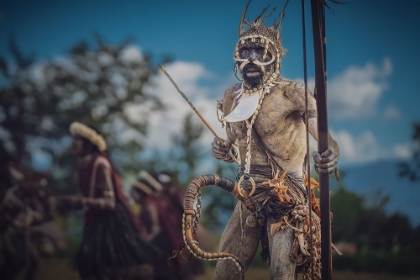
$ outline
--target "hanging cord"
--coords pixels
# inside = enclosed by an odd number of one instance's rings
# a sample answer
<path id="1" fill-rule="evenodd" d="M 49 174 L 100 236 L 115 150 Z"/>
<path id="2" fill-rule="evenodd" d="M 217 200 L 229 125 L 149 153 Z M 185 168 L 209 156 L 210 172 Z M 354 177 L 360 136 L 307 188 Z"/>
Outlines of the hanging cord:
<path id="1" fill-rule="evenodd" d="M 326 54 L 327 56 L 326 49 L 326 45 L 327 41 L 326 36 L 326 16 L 325 11 L 326 5 L 322 5 L 322 14 L 321 21 L 322 27 L 321 25 L 322 31 L 322 35 L 323 47 L 324 67 L 324 68 L 325 83 L 327 87 L 327 61 Z M 332 241 L 331 224 L 331 220 L 330 223 L 330 239 L 329 243 L 335 248 L 335 245 L 334 247 Z M 339 175 L 337 167 L 334 172 L 335 178 L 336 176 L 337 181 L 339 181 Z M 332 257 L 330 257 L 330 276 L 332 273 Z M 340 255 L 341 252 L 337 251 L 338 254 Z"/>
<path id="2" fill-rule="evenodd" d="M 305 93 L 305 114 L 306 136 L 306 167 L 307 189 L 307 202 L 309 210 L 309 221 L 310 241 L 311 267 L 310 272 L 311 270 L 311 279 L 314 279 L 314 257 L 313 259 L 314 251 L 313 237 L 312 226 L 312 199 L 311 186 L 310 181 L 311 183 L 310 166 L 310 152 L 309 141 L 308 120 L 309 116 L 308 115 L 308 100 L 307 77 L 307 68 L 306 45 L 306 39 L 305 16 L 305 11 L 304 0 L 302 0 L 302 18 L 303 50 L 304 77 Z"/>
<path id="3" fill-rule="evenodd" d="M 326 24 L 325 7 L 325 5 L 323 5 L 322 8 L 322 19 L 321 17 L 322 23 L 322 32 L 323 48 L 324 66 L 325 71 L 324 76 L 325 74 L 325 83 L 327 83 L 327 61 L 326 54 L 327 56 L 326 49 L 326 27 L 325 29 Z"/>

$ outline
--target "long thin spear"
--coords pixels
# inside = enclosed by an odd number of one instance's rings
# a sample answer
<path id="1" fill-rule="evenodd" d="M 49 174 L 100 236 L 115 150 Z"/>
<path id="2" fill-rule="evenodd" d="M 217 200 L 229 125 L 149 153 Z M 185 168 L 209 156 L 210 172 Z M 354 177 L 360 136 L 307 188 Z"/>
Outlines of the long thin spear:
<path id="1" fill-rule="evenodd" d="M 326 40 L 324 32 L 325 18 L 323 11 L 324 0 L 311 0 L 312 22 L 315 65 L 315 85 L 317 92 L 316 102 L 317 106 L 318 141 L 318 150 L 321 154 L 328 149 L 328 135 L 327 102 L 326 71 L 325 59 L 325 44 Z M 324 280 L 332 280 L 331 232 L 330 201 L 329 173 L 319 173 L 320 191 L 321 217 L 321 278 Z"/>
<path id="2" fill-rule="evenodd" d="M 220 144 L 224 146 L 224 142 L 223 141 L 217 134 L 210 125 L 192 103 L 190 99 L 182 92 L 164 68 L 158 63 L 158 65 L 162 71 L 172 84 L 191 107 L 194 111 L 213 134 L 217 139 Z M 240 164 L 233 154 L 229 151 L 229 155 L 239 166 Z"/>

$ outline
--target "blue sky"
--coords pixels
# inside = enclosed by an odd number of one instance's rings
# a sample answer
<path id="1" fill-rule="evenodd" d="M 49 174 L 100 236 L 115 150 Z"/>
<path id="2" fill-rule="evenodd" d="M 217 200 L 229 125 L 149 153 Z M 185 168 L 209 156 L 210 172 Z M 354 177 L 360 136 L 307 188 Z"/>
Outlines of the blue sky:
<path id="1" fill-rule="evenodd" d="M 236 81 L 233 75 L 233 52 L 237 39 L 238 23 L 247 0 L 236 1 L 165 1 L 161 0 L 147 1 L 3 1 L 0 5 L 0 54 L 8 56 L 7 39 L 12 32 L 24 52 L 35 52 L 40 60 L 53 59 L 66 55 L 66 51 L 82 38 L 90 40 L 93 31 L 100 32 L 109 43 L 118 43 L 131 34 L 134 38 L 130 52 L 139 55 L 150 52 L 157 58 L 168 53 L 176 60 L 167 69 L 185 92 L 203 111 L 211 123 L 218 126 L 215 116 L 215 101 L 221 98 L 226 87 Z M 420 42 L 420 1 L 409 1 L 347 0 L 345 5 L 331 4 L 332 10 L 327 10 L 327 62 L 329 85 L 329 121 L 331 132 L 339 143 L 342 155 L 341 165 L 358 164 L 385 158 L 403 158 L 409 156 L 412 121 L 420 120 L 420 95 L 416 92 L 420 87 L 420 56 L 419 52 Z M 303 80 L 301 12 L 299 0 L 290 0 L 283 23 L 282 34 L 284 46 L 290 51 L 283 61 L 282 76 Z M 159 77 L 161 86 L 155 93 L 175 107 L 164 116 L 156 117 L 153 121 L 154 128 L 161 127 L 169 120 L 180 124 L 182 114 L 190 110 L 163 77 Z M 309 7 L 310 1 L 306 1 L 307 11 L 308 72 L 310 83 L 313 78 L 313 56 Z M 247 16 L 254 18 L 267 3 L 282 9 L 284 1 L 263 1 L 252 2 Z M 162 142 L 162 129 L 153 129 L 147 143 L 165 146 L 170 144 Z M 207 133 L 202 145 L 209 145 L 213 137 Z M 170 127 L 175 131 L 180 126 L 175 125 Z M 219 127 L 220 136 L 224 136 L 223 130 Z"/>

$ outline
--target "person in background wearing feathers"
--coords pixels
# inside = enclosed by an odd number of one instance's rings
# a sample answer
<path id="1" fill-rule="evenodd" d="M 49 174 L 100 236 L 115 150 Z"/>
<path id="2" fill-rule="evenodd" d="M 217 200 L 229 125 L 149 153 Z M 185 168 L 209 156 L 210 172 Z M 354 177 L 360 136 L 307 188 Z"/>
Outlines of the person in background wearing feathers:
<path id="1" fill-rule="evenodd" d="M 79 188 L 82 196 L 70 196 L 59 199 L 59 207 L 63 209 L 83 209 L 85 218 L 83 238 L 79 250 L 76 255 L 74 261 L 82 279 L 140 279 L 149 280 L 153 279 L 153 268 L 150 264 L 161 254 L 157 248 L 141 238 L 142 227 L 132 211 L 123 190 L 122 181 L 118 172 L 106 152 L 106 143 L 101 135 L 94 128 L 78 122 L 73 122 L 70 127 L 70 131 L 73 137 L 72 144 L 73 151 L 79 159 L 78 166 Z"/>

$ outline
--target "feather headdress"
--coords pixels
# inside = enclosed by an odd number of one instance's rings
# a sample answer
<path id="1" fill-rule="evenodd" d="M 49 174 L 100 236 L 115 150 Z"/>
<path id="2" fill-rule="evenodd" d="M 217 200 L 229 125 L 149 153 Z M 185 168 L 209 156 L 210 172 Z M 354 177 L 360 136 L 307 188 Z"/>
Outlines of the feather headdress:
<path id="1" fill-rule="evenodd" d="M 87 139 L 95 145 L 97 146 L 100 151 L 103 151 L 107 149 L 106 143 L 102 136 L 96 132 L 96 131 L 89 127 L 81 123 L 77 122 L 73 122 L 70 126 L 70 131 L 72 135 L 79 135 Z"/>
<path id="2" fill-rule="evenodd" d="M 134 181 L 131 183 L 132 187 L 136 188 L 142 191 L 147 195 L 149 195 L 153 194 L 154 190 L 143 182 L 141 181 L 144 179 L 139 179 L 135 181 Z"/>
<path id="3" fill-rule="evenodd" d="M 280 73 L 282 59 L 286 52 L 282 45 L 282 41 L 280 33 L 282 20 L 284 16 L 284 12 L 288 2 L 288 0 L 286 2 L 283 9 L 279 15 L 279 22 L 274 21 L 273 25 L 269 27 L 264 25 L 265 21 L 275 12 L 276 8 L 273 8 L 271 12 L 267 12 L 270 6 L 265 7 L 261 13 L 253 20 L 246 19 L 246 14 L 251 0 L 247 4 L 243 12 L 239 25 L 239 39 L 235 48 L 234 59 L 235 61 L 234 72 L 236 76 L 238 66 L 237 63 L 244 60 L 240 57 L 239 53 L 242 48 L 251 47 L 257 45 L 264 48 L 264 53 L 263 58 L 264 60 L 268 52 L 272 55 L 272 61 L 267 63 L 274 65 L 271 68 L 270 75 L 266 75 L 264 78 L 263 85 L 267 85 L 276 80 Z M 251 90 L 254 91 L 259 90 L 256 88 Z"/>

